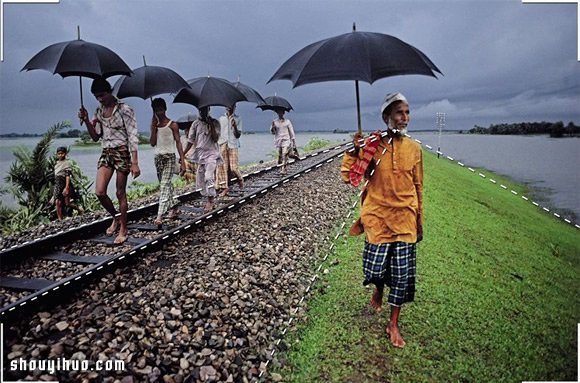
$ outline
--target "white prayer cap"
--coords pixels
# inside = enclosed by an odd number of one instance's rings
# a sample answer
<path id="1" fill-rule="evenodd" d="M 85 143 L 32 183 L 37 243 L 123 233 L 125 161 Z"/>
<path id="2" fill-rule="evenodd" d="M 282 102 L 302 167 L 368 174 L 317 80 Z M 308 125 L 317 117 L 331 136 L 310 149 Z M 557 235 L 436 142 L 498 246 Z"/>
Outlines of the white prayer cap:
<path id="1" fill-rule="evenodd" d="M 390 93 L 386 95 L 383 103 L 381 107 L 381 115 L 385 110 L 388 106 L 397 101 L 403 101 L 408 104 L 408 102 L 404 95 L 398 92 L 394 92 L 396 93 Z"/>

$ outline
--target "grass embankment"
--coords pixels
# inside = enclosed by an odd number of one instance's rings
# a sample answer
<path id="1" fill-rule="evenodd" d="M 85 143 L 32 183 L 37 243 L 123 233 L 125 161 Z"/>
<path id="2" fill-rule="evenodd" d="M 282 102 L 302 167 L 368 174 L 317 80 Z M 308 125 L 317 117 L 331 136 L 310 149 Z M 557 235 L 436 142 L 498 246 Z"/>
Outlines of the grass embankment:
<path id="1" fill-rule="evenodd" d="M 361 255 L 363 236 L 338 241 L 336 251 L 338 261 L 323 278 L 309 304 L 308 318 L 290 338 L 291 347 L 286 356 L 290 365 L 280 372 L 286 382 L 504 382 L 539 381 L 577 381 L 577 324 L 580 320 L 580 232 L 570 225 L 556 219 L 506 190 L 453 163 L 425 153 L 425 240 L 418 245 L 418 280 L 416 301 L 402 308 L 401 326 L 407 345 L 403 350 L 390 347 L 384 330 L 388 320 L 388 308 L 380 314 L 373 314 L 369 307 L 371 289 L 362 287 Z M 525 192 L 524 188 L 499 177 L 493 178 L 519 192 Z"/>

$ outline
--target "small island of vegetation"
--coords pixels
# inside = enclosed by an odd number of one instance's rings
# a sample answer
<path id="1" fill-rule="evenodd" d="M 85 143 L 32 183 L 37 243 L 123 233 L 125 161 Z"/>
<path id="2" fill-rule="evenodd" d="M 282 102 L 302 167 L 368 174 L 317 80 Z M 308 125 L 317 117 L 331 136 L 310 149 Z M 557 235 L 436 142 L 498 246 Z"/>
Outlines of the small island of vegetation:
<path id="1" fill-rule="evenodd" d="M 562 120 L 554 123 L 548 122 L 527 122 L 507 124 L 493 124 L 486 128 L 475 125 L 475 127 L 467 131 L 472 134 L 521 135 L 542 134 L 548 134 L 552 137 L 571 137 L 580 136 L 580 127 L 571 122 L 570 122 L 565 126 Z"/>

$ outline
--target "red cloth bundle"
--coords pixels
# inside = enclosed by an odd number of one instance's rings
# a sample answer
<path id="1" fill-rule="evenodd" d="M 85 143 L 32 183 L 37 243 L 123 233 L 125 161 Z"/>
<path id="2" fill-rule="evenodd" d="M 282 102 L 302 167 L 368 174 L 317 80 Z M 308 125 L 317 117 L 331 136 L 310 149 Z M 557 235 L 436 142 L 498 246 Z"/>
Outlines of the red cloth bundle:
<path id="1" fill-rule="evenodd" d="M 363 149 L 363 159 L 357 159 L 350 169 L 349 176 L 350 182 L 352 186 L 358 187 L 370 163 L 373 158 L 381 139 L 380 130 L 371 134 L 367 140 L 366 144 Z"/>

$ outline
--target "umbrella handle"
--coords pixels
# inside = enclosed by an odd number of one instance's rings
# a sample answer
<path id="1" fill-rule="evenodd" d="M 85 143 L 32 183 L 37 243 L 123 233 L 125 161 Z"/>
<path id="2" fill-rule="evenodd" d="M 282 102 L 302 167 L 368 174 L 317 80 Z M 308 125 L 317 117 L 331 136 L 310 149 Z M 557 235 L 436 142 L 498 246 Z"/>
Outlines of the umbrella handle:
<path id="1" fill-rule="evenodd" d="M 79 80 L 80 94 L 81 107 L 84 107 L 83 97 L 82 84 L 82 78 L 83 77 L 79 76 Z M 83 120 L 80 120 L 80 125 L 82 126 L 84 124 Z"/>
<path id="2" fill-rule="evenodd" d="M 362 135 L 361 117 L 360 110 L 360 101 L 359 88 L 359 84 L 358 80 L 355 80 L 356 100 L 357 112 L 358 132 L 358 133 Z"/>

